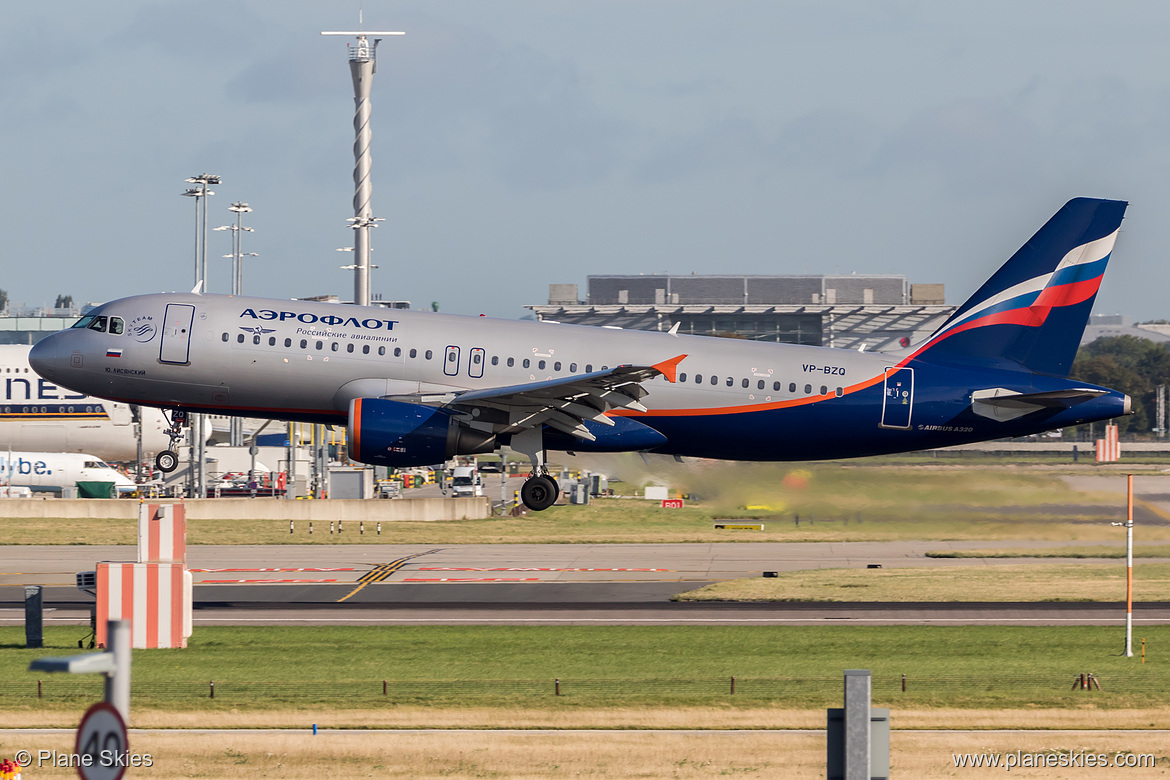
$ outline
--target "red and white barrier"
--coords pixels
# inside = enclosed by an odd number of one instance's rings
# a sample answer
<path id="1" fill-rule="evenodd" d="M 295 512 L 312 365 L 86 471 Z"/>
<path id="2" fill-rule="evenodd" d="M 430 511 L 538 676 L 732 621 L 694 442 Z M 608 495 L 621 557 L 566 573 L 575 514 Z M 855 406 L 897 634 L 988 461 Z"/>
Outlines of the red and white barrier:
<path id="1" fill-rule="evenodd" d="M 138 562 L 185 563 L 186 557 L 186 535 L 185 506 L 181 504 L 149 504 L 141 503 L 139 509 L 138 536 Z"/>
<path id="2" fill-rule="evenodd" d="M 1118 429 L 1118 425 L 1105 425 L 1105 438 L 1096 440 L 1096 459 L 1098 463 L 1107 462 L 1117 462 L 1120 458 L 1120 447 Z"/>
<path id="3" fill-rule="evenodd" d="M 96 644 L 106 646 L 106 620 L 130 620 L 132 647 L 138 649 L 186 647 L 186 639 L 192 634 L 192 577 L 186 566 L 186 535 L 185 508 L 183 504 L 141 504 L 139 510 L 137 562 L 98 562 L 96 571 L 97 601 Z"/>
<path id="4" fill-rule="evenodd" d="M 182 563 L 119 563 L 103 562 L 97 564 L 97 601 L 96 644 L 106 646 L 106 620 L 128 619 L 131 623 L 132 648 L 138 649 L 186 647 L 186 639 L 192 634 L 192 578 Z"/>

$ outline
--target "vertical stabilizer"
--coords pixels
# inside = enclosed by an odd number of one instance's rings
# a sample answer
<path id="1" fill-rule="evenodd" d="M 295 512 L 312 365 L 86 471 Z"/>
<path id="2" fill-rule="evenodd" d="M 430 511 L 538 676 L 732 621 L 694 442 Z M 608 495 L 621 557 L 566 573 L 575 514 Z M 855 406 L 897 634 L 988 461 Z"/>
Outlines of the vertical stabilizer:
<path id="1" fill-rule="evenodd" d="M 915 357 L 923 360 L 1019 369 L 1060 376 L 1068 375 L 1127 207 L 1127 202 L 1085 198 L 1070 200 L 925 342 L 912 350 Z"/>

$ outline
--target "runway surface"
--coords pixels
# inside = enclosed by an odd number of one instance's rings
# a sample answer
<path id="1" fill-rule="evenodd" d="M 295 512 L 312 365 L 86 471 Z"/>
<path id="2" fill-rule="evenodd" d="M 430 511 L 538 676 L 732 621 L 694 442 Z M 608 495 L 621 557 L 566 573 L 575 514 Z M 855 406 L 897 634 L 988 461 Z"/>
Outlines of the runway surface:
<path id="1" fill-rule="evenodd" d="M 999 542 L 921 542 L 515 545 L 350 545 L 192 546 L 187 553 L 194 577 L 195 625 L 546 624 L 552 625 L 669 624 L 809 625 L 814 624 L 1120 624 L 1125 621 L 1123 604 L 1017 603 L 673 603 L 669 597 L 720 580 L 762 576 L 760 572 L 826 568 L 864 568 L 868 565 L 934 567 L 1061 562 L 1057 559 L 971 559 L 925 558 L 925 551 L 999 546 Z M 92 597 L 75 588 L 74 573 L 93 569 L 97 561 L 135 560 L 135 547 L 97 546 L 0 546 L 0 626 L 23 622 L 23 584 L 43 585 L 47 625 L 88 623 Z M 1170 604 L 1135 604 L 1135 626 L 1170 622 Z M 1062 543 L 1031 542 L 1012 546 L 1054 546 Z"/>

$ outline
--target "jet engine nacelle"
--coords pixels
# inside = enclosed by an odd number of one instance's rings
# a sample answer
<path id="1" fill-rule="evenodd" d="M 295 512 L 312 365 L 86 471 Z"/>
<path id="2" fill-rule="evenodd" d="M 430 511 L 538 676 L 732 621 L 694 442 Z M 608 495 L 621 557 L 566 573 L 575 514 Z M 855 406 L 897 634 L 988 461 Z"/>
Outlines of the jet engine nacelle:
<path id="1" fill-rule="evenodd" d="M 441 463 L 455 456 L 491 452 L 498 446 L 492 434 L 464 426 L 452 412 L 437 408 L 376 398 L 359 398 L 350 402 L 348 428 L 349 454 L 352 459 L 369 464 L 397 467 L 421 466 Z"/>

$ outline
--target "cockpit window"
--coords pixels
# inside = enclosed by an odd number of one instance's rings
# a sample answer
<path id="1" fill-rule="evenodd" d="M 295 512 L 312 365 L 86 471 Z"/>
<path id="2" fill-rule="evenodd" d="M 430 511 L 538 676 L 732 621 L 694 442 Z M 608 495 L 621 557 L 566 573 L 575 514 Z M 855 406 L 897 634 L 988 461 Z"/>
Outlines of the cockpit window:
<path id="1" fill-rule="evenodd" d="M 92 314 L 81 317 L 81 318 L 70 327 L 74 328 L 88 328 L 95 318 Z"/>
<path id="2" fill-rule="evenodd" d="M 124 320 L 119 317 L 111 317 L 109 321 L 109 334 L 120 335 L 124 333 Z"/>
<path id="3" fill-rule="evenodd" d="M 107 326 L 107 317 L 103 316 L 96 316 L 93 321 L 89 324 L 88 328 L 100 332 L 106 332 Z"/>
<path id="4" fill-rule="evenodd" d="M 85 461 L 83 468 L 101 468 L 106 469 L 113 468 L 106 463 L 105 462 L 93 460 L 94 461 Z"/>

